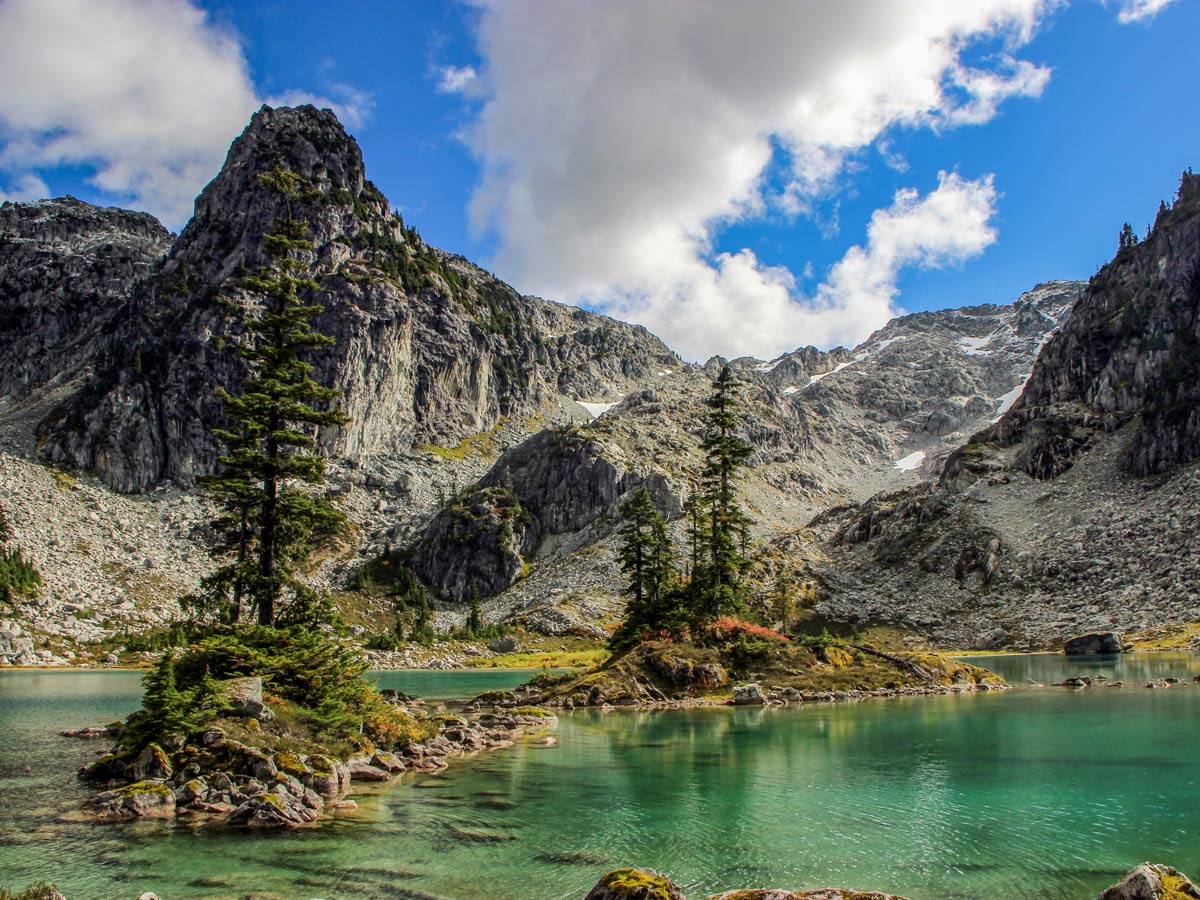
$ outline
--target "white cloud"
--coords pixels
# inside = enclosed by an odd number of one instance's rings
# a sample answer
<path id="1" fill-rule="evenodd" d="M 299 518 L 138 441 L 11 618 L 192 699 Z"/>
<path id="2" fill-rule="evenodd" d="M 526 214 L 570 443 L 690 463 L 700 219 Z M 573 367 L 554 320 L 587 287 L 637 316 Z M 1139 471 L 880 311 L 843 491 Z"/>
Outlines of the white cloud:
<path id="1" fill-rule="evenodd" d="M 0 202 L 9 201 L 28 201 L 42 199 L 48 196 L 49 189 L 45 182 L 35 174 L 27 173 L 16 177 L 7 187 L 0 186 Z"/>
<path id="2" fill-rule="evenodd" d="M 478 74 L 475 68 L 471 66 L 458 67 L 452 66 L 443 66 L 438 69 L 438 77 L 437 90 L 441 93 L 470 93 L 476 86 L 478 82 Z"/>
<path id="3" fill-rule="evenodd" d="M 866 246 L 852 246 L 811 296 L 799 294 L 795 277 L 786 268 L 763 266 L 751 250 L 719 255 L 710 263 L 696 256 L 675 258 L 678 265 L 631 287 L 623 287 L 610 295 L 606 305 L 616 315 L 641 321 L 658 334 L 669 336 L 671 344 L 686 356 L 701 358 L 718 352 L 729 357 L 752 354 L 767 358 L 804 344 L 852 346 L 896 314 L 897 280 L 905 267 L 934 268 L 961 263 L 977 255 L 994 242 L 996 235 L 991 223 L 997 196 L 991 175 L 972 182 L 954 174 L 939 173 L 939 186 L 923 197 L 910 188 L 897 193 L 890 207 L 875 212 L 868 228 Z"/>
<path id="4" fill-rule="evenodd" d="M 346 127 L 353 130 L 365 125 L 374 109 L 374 97 L 371 93 L 365 92 L 343 84 L 335 84 L 330 87 L 328 96 L 300 90 L 292 90 L 268 97 L 263 102 L 273 107 L 292 106 L 310 104 L 320 108 L 330 108 Z"/>
<path id="5" fill-rule="evenodd" d="M 1150 21 L 1175 0 L 1120 0 L 1120 10 L 1118 14 L 1118 21 L 1122 24 L 1130 24 Z"/>
<path id="6" fill-rule="evenodd" d="M 636 315 L 687 355 L 758 353 L 868 331 L 888 314 L 895 291 L 880 287 L 860 309 L 843 286 L 799 298 L 790 272 L 762 266 L 750 250 L 712 256 L 712 237 L 720 225 L 758 215 L 771 206 L 802 213 L 837 187 L 856 155 L 897 127 L 950 128 L 987 121 L 1007 98 L 1039 95 L 1050 72 L 1016 56 L 1056 0 L 763 0 L 749 7 L 720 0 L 665 0 L 652 4 L 483 1 L 479 36 L 481 88 L 487 99 L 468 138 L 483 167 L 471 208 L 473 223 L 499 236 L 495 267 L 528 290 Z M 898 265 L 934 264 L 955 254 L 910 250 L 894 255 Z M 772 165 L 786 167 L 784 196 L 770 196 L 764 175 Z M 962 198 L 967 183 L 949 175 L 933 196 Z M 884 240 L 885 221 L 865 251 Z M 993 55 L 979 62 L 981 41 Z M 886 250 L 876 249 L 876 265 L 883 266 Z"/>
<path id="7" fill-rule="evenodd" d="M 19 186 L 63 164 L 92 168 L 92 184 L 115 199 L 145 208 L 175 226 L 191 215 L 193 198 L 219 168 L 229 145 L 260 104 L 238 37 L 216 26 L 204 12 L 185 0 L 2 0 L 0 6 L 0 172 Z M 340 103 L 305 94 L 304 99 L 366 114 L 363 96 L 343 88 Z"/>

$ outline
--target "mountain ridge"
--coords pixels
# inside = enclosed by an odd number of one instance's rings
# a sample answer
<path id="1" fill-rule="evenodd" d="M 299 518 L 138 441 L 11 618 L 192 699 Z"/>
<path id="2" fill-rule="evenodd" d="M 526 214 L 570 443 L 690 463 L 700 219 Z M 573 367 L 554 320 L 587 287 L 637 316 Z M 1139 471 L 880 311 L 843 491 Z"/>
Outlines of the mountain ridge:
<path id="1" fill-rule="evenodd" d="M 64 200 L 0 206 L 0 333 L 15 337 L 0 355 L 0 443 L 8 482 L 32 491 L 55 485 L 71 499 L 30 502 L 11 489 L 0 496 L 23 544 L 50 575 L 43 596 L 20 611 L 26 623 L 67 643 L 168 619 L 172 600 L 207 570 L 204 500 L 191 495 L 195 477 L 210 469 L 217 452 L 208 431 L 221 414 L 212 386 L 238 384 L 240 363 L 222 347 L 237 334 L 224 303 L 251 305 L 239 277 L 259 259 L 261 236 L 281 210 L 257 185 L 257 175 L 284 164 L 305 179 L 300 208 L 314 236 L 313 272 L 319 276 L 320 328 L 337 339 L 329 353 L 313 358 L 319 378 L 343 387 L 353 426 L 319 435 L 330 460 L 326 487 L 357 527 L 356 545 L 311 573 L 316 584 L 344 588 L 371 558 L 405 547 L 426 558 L 417 568 L 435 593 L 442 626 L 461 621 L 467 596 L 478 590 L 488 619 L 517 618 L 552 632 L 592 629 L 621 608 L 612 540 L 620 503 L 637 484 L 650 484 L 663 511 L 676 515 L 701 466 L 698 445 L 704 398 L 721 359 L 687 364 L 644 328 L 517 292 L 467 260 L 428 246 L 367 179 L 360 150 L 331 113 L 304 108 L 262 109 L 232 146 L 226 164 L 197 200 L 197 215 L 174 237 L 147 216 Z M 853 349 L 800 347 L 771 361 L 743 358 L 729 362 L 743 385 L 739 432 L 755 448 L 741 489 L 763 551 L 755 588 L 765 598 L 785 575 L 814 585 L 815 610 L 839 621 L 901 621 L 940 640 L 995 645 L 997 629 L 986 616 L 956 631 L 912 587 L 923 580 L 900 566 L 893 595 L 871 596 L 881 564 L 879 523 L 892 520 L 903 534 L 923 508 L 950 522 L 1020 451 L 1016 423 L 1043 390 L 1038 358 L 1057 351 L 1089 290 L 1082 282 L 1050 280 L 1007 305 L 975 304 L 895 318 Z M 967 516 L 929 561 L 959 590 L 963 578 L 994 578 L 1020 550 L 992 552 L 994 525 Z M 462 505 L 487 546 L 484 568 L 465 566 L 464 547 Z M 505 491 L 533 517 L 520 529 L 504 530 Z M 1040 626 L 1028 636 L 1007 629 L 1002 642 L 1042 641 L 1051 631 Z M 83 552 L 47 516 L 79 532 Z M 1179 203 L 1162 227 L 1190 221 Z M 1108 466 L 1102 440 L 1083 448 Z M 66 468 L 71 476 L 43 469 L 34 460 Z M 171 558 L 187 558 L 186 571 L 172 570 Z"/>

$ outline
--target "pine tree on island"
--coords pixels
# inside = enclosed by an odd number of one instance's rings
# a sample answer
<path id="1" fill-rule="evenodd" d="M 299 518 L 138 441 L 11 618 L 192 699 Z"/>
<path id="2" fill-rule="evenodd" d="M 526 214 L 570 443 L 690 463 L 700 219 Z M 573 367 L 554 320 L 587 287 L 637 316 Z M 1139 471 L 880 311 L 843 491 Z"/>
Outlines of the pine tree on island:
<path id="1" fill-rule="evenodd" d="M 629 597 L 623 624 L 610 641 L 614 649 L 623 649 L 636 643 L 643 633 L 677 629 L 683 622 L 676 587 L 677 576 L 672 555 L 672 547 L 664 518 L 655 506 L 644 484 L 619 508 L 625 523 L 620 532 L 622 543 L 619 555 L 623 572 L 630 578 L 626 590 Z"/>
<path id="2" fill-rule="evenodd" d="M 307 271 L 312 248 L 305 219 L 295 217 L 293 206 L 299 195 L 300 176 L 279 167 L 258 177 L 263 186 L 280 197 L 286 209 L 264 241 L 268 261 L 242 283 L 261 302 L 261 311 L 244 322 L 244 340 L 236 346 L 249 371 L 238 394 L 221 393 L 229 426 L 215 433 L 226 444 L 227 452 L 219 458 L 220 471 L 204 481 L 223 511 L 215 524 L 224 538 L 221 548 L 235 557 L 203 582 L 212 606 L 225 607 L 228 619 L 236 623 L 248 599 L 260 625 L 272 626 L 282 618 L 296 621 L 311 613 L 315 598 L 294 574 L 314 535 L 343 528 L 345 517 L 322 496 L 299 486 L 320 484 L 326 461 L 314 451 L 316 428 L 341 425 L 349 421 L 335 402 L 341 391 L 319 384 L 312 378 L 313 366 L 303 356 L 334 341 L 314 329 L 311 320 L 324 309 L 301 298 L 319 287 Z M 292 601 L 284 611 L 278 607 L 288 593 Z"/>
<path id="3" fill-rule="evenodd" d="M 727 364 L 713 383 L 714 393 L 705 401 L 709 411 L 706 417 L 707 431 L 701 447 L 707 455 L 700 483 L 700 497 L 709 525 L 707 557 L 693 575 L 694 594 L 697 601 L 697 615 L 706 620 L 741 611 L 744 605 L 744 589 L 742 577 L 747 565 L 746 552 L 750 522 L 738 503 L 736 481 L 738 471 L 754 450 L 736 435 L 739 384 Z"/>
<path id="4" fill-rule="evenodd" d="M 737 498 L 737 474 L 752 452 L 752 448 L 737 436 L 738 382 L 727 365 L 713 383 L 713 394 L 707 399 L 706 434 L 700 446 L 707 455 L 699 486 L 685 504 L 690 571 L 688 577 L 681 580 L 675 566 L 672 546 L 664 519 L 643 485 L 620 509 L 625 524 L 619 533 L 621 543 L 619 554 L 623 573 L 629 578 L 624 622 L 610 639 L 610 647 L 619 653 L 647 637 L 663 635 L 681 636 L 689 630 L 695 635 L 720 617 L 743 612 L 746 594 L 744 579 L 750 520 L 743 511 Z"/>

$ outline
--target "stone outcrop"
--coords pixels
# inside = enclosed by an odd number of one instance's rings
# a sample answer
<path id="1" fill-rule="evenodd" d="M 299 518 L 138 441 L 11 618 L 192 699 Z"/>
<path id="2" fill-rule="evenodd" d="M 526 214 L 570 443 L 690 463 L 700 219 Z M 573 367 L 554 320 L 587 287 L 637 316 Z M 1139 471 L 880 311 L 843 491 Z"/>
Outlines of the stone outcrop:
<path id="1" fill-rule="evenodd" d="M 16 401 L 27 399 L 35 391 L 48 395 L 70 388 L 95 362 L 97 336 L 120 326 L 131 291 L 156 271 L 173 237 L 153 216 L 121 209 L 96 207 L 70 197 L 28 204 L 0 204 L 0 349 L 0 396 Z"/>
<path id="2" fill-rule="evenodd" d="M 1121 250 L 1082 290 L 1062 328 L 1047 342 L 1022 393 L 1003 416 L 948 456 L 939 482 L 878 495 L 857 508 L 836 510 L 813 521 L 812 533 L 827 542 L 828 559 L 811 557 L 813 577 L 822 583 L 817 611 L 840 621 L 893 623 L 948 644 L 973 647 L 1055 648 L 1099 622 L 1124 632 L 1200 618 L 1200 553 L 1186 537 L 1199 525 L 1200 478 L 1191 463 L 1200 452 L 1200 396 L 1197 379 L 1200 297 L 1195 288 L 1200 257 L 1200 178 L 1185 174 L 1174 208 L 1163 208 L 1147 241 Z"/>
<path id="3" fill-rule="evenodd" d="M 1146 241 L 1124 249 L 1089 281 L 1066 326 L 1048 342 L 1024 391 L 1010 413 L 978 439 L 1019 447 L 1015 464 L 1035 478 L 1052 478 L 1071 466 L 1076 454 L 1099 436 L 1137 418 L 1139 425 L 1123 455 L 1123 467 L 1134 476 L 1163 472 L 1200 455 L 1200 289 L 1196 288 L 1200 253 L 1200 177 L 1185 172 L 1174 207 L 1163 206 Z"/>
<path id="4" fill-rule="evenodd" d="M 1064 654 L 1071 655 L 1107 654 L 1121 652 L 1123 648 L 1123 640 L 1120 634 L 1112 632 L 1091 632 L 1068 639 L 1064 644 Z"/>
<path id="5" fill-rule="evenodd" d="M 508 588 L 523 572 L 527 560 L 543 549 L 543 542 L 561 535 L 571 535 L 581 544 L 609 534 L 619 522 L 619 507 L 632 491 L 645 484 L 659 509 L 670 518 L 681 514 L 681 499 L 663 474 L 642 475 L 633 470 L 623 450 L 583 429 L 545 429 L 502 455 L 467 496 L 457 499 L 434 517 L 417 547 L 412 564 L 413 571 L 442 598 L 459 601 L 475 596 L 487 597 Z M 580 536 L 595 524 L 600 528 Z"/>
<path id="6" fill-rule="evenodd" d="M 1098 900 L 1188 900 L 1188 898 L 1200 898 L 1200 889 L 1185 875 L 1172 867 L 1148 862 L 1134 868 L 1123 879 L 1100 894 Z"/>

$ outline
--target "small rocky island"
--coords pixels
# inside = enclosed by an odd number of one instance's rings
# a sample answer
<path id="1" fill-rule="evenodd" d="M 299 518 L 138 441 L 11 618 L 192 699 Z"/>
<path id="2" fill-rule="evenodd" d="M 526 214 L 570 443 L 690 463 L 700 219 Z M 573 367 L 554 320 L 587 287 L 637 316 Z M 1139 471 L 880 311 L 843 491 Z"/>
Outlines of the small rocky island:
<path id="1" fill-rule="evenodd" d="M 545 704 L 560 707 L 689 705 L 708 704 L 761 705 L 1004 689 L 1004 679 L 986 670 L 936 653 L 912 654 L 889 653 L 870 646 L 824 636 L 790 639 L 767 629 L 733 621 L 721 622 L 683 642 L 649 641 L 587 672 L 541 675 L 531 685 Z"/>
<path id="2" fill-rule="evenodd" d="M 330 810 L 356 806 L 347 796 L 355 782 L 387 782 L 404 772 L 429 772 L 447 767 L 447 759 L 470 752 L 511 746 L 518 731 L 558 724 L 552 712 L 533 707 L 461 715 L 426 709 L 422 701 L 393 691 L 376 691 L 362 676 L 365 666 L 360 657 L 328 636 L 299 629 L 217 628 L 177 658 L 169 651 L 145 678 L 145 707 L 118 724 L 67 732 L 71 737 L 115 737 L 115 747 L 79 773 L 82 778 L 107 789 L 88 800 L 86 813 L 103 822 L 139 818 L 208 815 L 216 822 L 258 828 L 289 828 L 316 822 Z"/>

